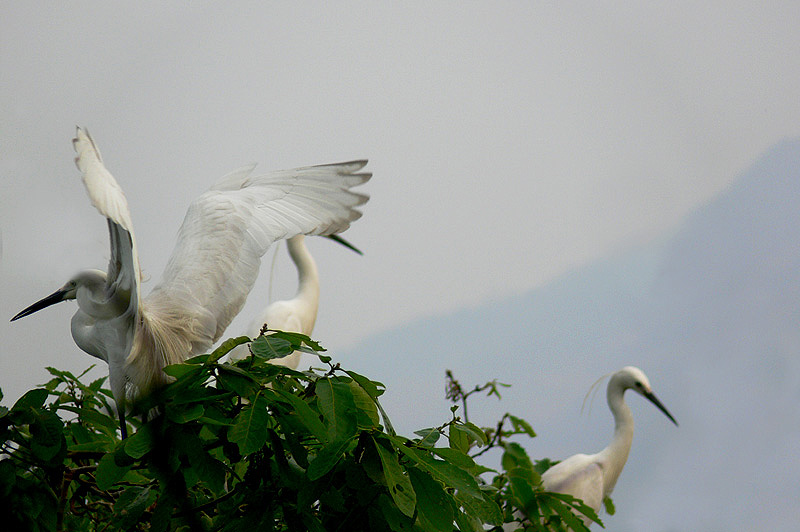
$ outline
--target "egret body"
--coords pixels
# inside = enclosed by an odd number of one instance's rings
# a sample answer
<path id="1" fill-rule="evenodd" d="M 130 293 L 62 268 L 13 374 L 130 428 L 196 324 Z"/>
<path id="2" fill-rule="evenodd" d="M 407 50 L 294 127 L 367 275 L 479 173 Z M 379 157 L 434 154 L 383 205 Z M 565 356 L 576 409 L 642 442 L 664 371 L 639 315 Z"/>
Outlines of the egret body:
<path id="1" fill-rule="evenodd" d="M 614 418 L 615 426 L 612 441 L 604 450 L 592 455 L 576 454 L 551 467 L 542 476 L 544 488 L 548 491 L 568 494 L 581 499 L 598 513 L 601 509 L 604 498 L 610 495 L 619 477 L 628 458 L 633 438 L 634 423 L 630 409 L 624 400 L 625 391 L 630 389 L 648 399 L 677 426 L 677 422 L 653 393 L 647 376 L 638 368 L 629 366 L 618 371 L 611 376 L 607 388 L 607 401 Z M 584 517 L 584 522 L 589 525 L 591 521 Z"/>
<path id="2" fill-rule="evenodd" d="M 82 350 L 109 363 L 109 383 L 117 405 L 123 437 L 126 431 L 124 419 L 127 400 L 169 382 L 163 368 L 210 349 L 241 309 L 256 279 L 263 254 L 274 241 L 301 234 L 330 235 L 343 231 L 362 214 L 358 209 L 369 198 L 350 189 L 369 180 L 370 173 L 358 173 L 367 161 L 356 161 L 273 172 L 260 176 L 252 175 L 254 164 L 227 174 L 190 205 L 178 234 L 177 242 L 160 281 L 145 299 L 140 297 L 141 273 L 127 200 L 117 182 L 108 171 L 91 136 L 79 127 L 73 143 L 77 154 L 76 162 L 93 206 L 106 217 L 110 236 L 111 254 L 108 271 L 88 270 L 79 273 L 58 290 L 14 316 L 13 321 L 60 301 L 76 299 L 79 307 L 71 322 L 72 337 Z"/>
<path id="3" fill-rule="evenodd" d="M 320 290 L 318 269 L 315 261 L 305 243 L 305 235 L 300 234 L 287 240 L 287 248 L 298 274 L 298 289 L 293 299 L 276 301 L 270 304 L 251 322 L 245 334 L 252 338 L 257 337 L 265 323 L 271 329 L 300 333 L 310 336 L 314 327 L 318 311 Z M 270 360 L 271 363 L 282 365 L 296 370 L 303 353 L 296 351 L 286 357 Z M 239 345 L 230 354 L 230 360 L 239 360 L 249 355 L 248 345 Z M 347 241 L 339 241 L 357 252 Z"/>

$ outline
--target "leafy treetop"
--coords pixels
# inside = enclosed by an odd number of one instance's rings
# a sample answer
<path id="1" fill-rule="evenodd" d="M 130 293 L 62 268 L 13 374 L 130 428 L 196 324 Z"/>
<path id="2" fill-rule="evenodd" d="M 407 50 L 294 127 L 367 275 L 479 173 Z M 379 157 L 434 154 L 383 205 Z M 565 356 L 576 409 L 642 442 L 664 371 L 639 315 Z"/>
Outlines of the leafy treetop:
<path id="1" fill-rule="evenodd" d="M 0 516 L 6 530 L 61 531 L 253 531 L 469 531 L 501 530 L 504 523 L 516 523 L 527 530 L 587 530 L 575 511 L 599 521 L 592 510 L 570 496 L 544 492 L 539 477 L 550 461 L 531 462 L 521 445 L 507 440 L 512 435 L 536 436 L 528 422 L 507 413 L 493 428 L 482 429 L 466 419 L 467 396 L 485 390 L 500 397 L 496 381 L 466 393 L 450 374 L 448 395 L 464 409 L 464 420 L 457 416 L 459 405 L 453 405 L 453 418 L 437 427 L 418 430 L 412 439 L 396 434 L 379 401 L 384 385 L 334 363 L 319 344 L 300 334 L 266 330 L 250 344 L 252 356 L 233 364 L 219 360 L 236 346 L 251 341 L 246 336 L 228 340 L 213 352 L 164 369 L 175 381 L 136 406 L 141 416 L 130 421 L 136 432 L 120 441 L 109 391 L 103 388 L 104 378 L 85 384 L 70 372 L 47 368 L 53 378 L 43 386 L 26 392 L 10 409 L 0 406 Z M 315 354 L 326 368 L 302 372 L 267 363 L 297 350 Z M 500 473 L 478 464 L 474 458 L 495 447 L 503 450 Z"/>

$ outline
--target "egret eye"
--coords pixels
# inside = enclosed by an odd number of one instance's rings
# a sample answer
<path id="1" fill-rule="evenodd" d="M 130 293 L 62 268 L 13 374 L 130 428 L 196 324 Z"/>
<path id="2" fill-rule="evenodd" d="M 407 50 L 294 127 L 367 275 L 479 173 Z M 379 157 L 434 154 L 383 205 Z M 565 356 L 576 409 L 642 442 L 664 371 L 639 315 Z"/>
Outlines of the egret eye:
<path id="1" fill-rule="evenodd" d="M 638 388 L 642 388 L 643 386 L 641 382 L 636 380 L 635 385 Z"/>

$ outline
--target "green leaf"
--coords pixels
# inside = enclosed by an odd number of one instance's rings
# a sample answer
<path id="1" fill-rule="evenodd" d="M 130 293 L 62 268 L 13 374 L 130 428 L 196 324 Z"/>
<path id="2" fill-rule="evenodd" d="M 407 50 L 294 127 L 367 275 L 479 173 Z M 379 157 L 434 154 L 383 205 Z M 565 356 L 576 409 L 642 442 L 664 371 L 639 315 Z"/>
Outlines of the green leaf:
<path id="1" fill-rule="evenodd" d="M 460 493 L 456 493 L 456 499 L 465 510 L 468 515 L 472 515 L 479 519 L 481 522 L 494 525 L 501 525 L 503 521 L 502 513 L 499 506 L 492 500 L 485 497 L 479 498 Z"/>
<path id="2" fill-rule="evenodd" d="M 217 380 L 220 388 L 232 391 L 238 395 L 247 398 L 254 394 L 260 388 L 260 384 L 248 373 L 238 367 L 228 364 L 221 364 L 218 368 Z"/>
<path id="3" fill-rule="evenodd" d="M 187 359 L 183 361 L 184 364 L 195 365 L 202 365 L 206 363 L 210 359 L 211 355 L 209 354 L 199 354 L 201 355 L 196 355 Z"/>
<path id="4" fill-rule="evenodd" d="M 291 342 L 285 339 L 273 335 L 269 336 L 260 336 L 251 343 L 250 348 L 253 355 L 265 360 L 271 360 L 285 357 L 293 353 L 295 350 Z"/>
<path id="5" fill-rule="evenodd" d="M 608 515 L 614 515 L 615 513 L 615 507 L 613 502 L 611 498 L 607 496 L 603 500 L 604 507 L 605 511 Z"/>
<path id="6" fill-rule="evenodd" d="M 358 384 L 350 380 L 349 384 L 356 409 L 357 419 L 357 424 L 359 429 L 367 429 L 377 428 L 380 423 L 380 419 L 374 399 Z"/>
<path id="7" fill-rule="evenodd" d="M 38 409 L 42 407 L 49 394 L 48 390 L 41 388 L 36 388 L 27 392 L 16 401 L 11 410 L 11 412 L 19 412 L 26 411 L 30 409 Z"/>
<path id="8" fill-rule="evenodd" d="M 195 472 L 200 481 L 204 482 L 216 493 L 220 493 L 223 491 L 226 471 L 225 465 L 210 455 L 206 450 L 198 439 L 194 438 L 187 434 L 186 437 L 179 438 L 183 452 L 185 453 L 192 468 Z"/>
<path id="9" fill-rule="evenodd" d="M 508 417 L 512 424 L 515 433 L 522 433 L 526 434 L 532 438 L 536 437 L 536 434 L 529 423 L 523 419 L 516 417 L 512 415 L 508 414 Z"/>
<path id="10" fill-rule="evenodd" d="M 399 510 L 404 514 L 412 518 L 414 514 L 417 498 L 411 483 L 411 479 L 405 474 L 403 469 L 399 463 L 397 454 L 383 446 L 380 442 L 384 442 L 391 447 L 393 447 L 390 441 L 373 439 L 373 442 L 378 452 L 389 491 Z"/>
<path id="11" fill-rule="evenodd" d="M 569 529 L 575 532 L 589 532 L 589 530 L 583 522 L 573 511 L 571 507 L 557 498 L 545 499 L 540 500 L 540 504 L 554 510 L 562 519 Z"/>
<path id="12" fill-rule="evenodd" d="M 43 446 L 51 446 L 59 444 L 63 438 L 63 423 L 57 415 L 48 411 L 44 411 L 39 413 L 30 426 L 31 434 L 35 442 Z"/>
<path id="13" fill-rule="evenodd" d="M 109 489 L 118 481 L 122 479 L 131 468 L 132 464 L 125 466 L 118 465 L 113 454 L 109 453 L 104 456 L 98 464 L 95 476 L 97 486 L 100 490 L 105 491 Z"/>
<path id="14" fill-rule="evenodd" d="M 468 432 L 459 429 L 455 423 L 448 426 L 448 434 L 449 444 L 451 448 L 456 449 L 464 453 L 469 452 L 471 445 L 472 438 Z"/>
<path id="15" fill-rule="evenodd" d="M 355 372 L 346 370 L 345 373 L 349 375 L 374 401 L 375 406 L 380 413 L 387 431 L 391 434 L 395 434 L 395 432 L 388 416 L 379 402 L 378 397 L 384 393 L 386 387 L 380 382 L 371 380 Z"/>
<path id="16" fill-rule="evenodd" d="M 236 347 L 251 341 L 250 337 L 244 336 L 237 337 L 226 340 L 216 349 L 212 352 L 209 358 L 209 362 L 215 362 L 227 354 Z"/>
<path id="17" fill-rule="evenodd" d="M 180 405 L 191 405 L 199 403 L 206 403 L 233 396 L 233 392 L 205 386 L 200 387 L 193 387 L 183 390 L 176 396 L 169 401 L 169 404 Z"/>
<path id="18" fill-rule="evenodd" d="M 88 388 L 94 392 L 98 392 L 107 379 L 107 377 L 101 377 L 91 382 Z"/>
<path id="19" fill-rule="evenodd" d="M 501 462 L 503 469 L 510 470 L 519 467 L 533 471 L 534 469 L 533 465 L 531 461 L 523 447 L 515 442 L 505 444 Z"/>
<path id="20" fill-rule="evenodd" d="M 373 381 L 353 371 L 345 370 L 345 373 L 349 376 L 371 396 L 371 397 L 376 398 L 383 394 L 385 390 L 385 385 L 382 383 L 377 381 Z"/>
<path id="21" fill-rule="evenodd" d="M 168 418 L 175 423 L 182 424 L 201 418 L 205 412 L 204 406 L 196 403 L 188 406 L 178 405 L 169 402 L 165 407 L 165 413 Z"/>
<path id="22" fill-rule="evenodd" d="M 115 436 L 119 425 L 117 420 L 91 407 L 78 410 L 79 419 L 90 427 L 95 429 L 99 429 L 106 434 L 111 436 Z"/>
<path id="23" fill-rule="evenodd" d="M 318 406 L 328 430 L 328 440 L 333 441 L 346 440 L 354 435 L 357 429 L 357 425 L 355 416 L 356 408 L 351 389 L 348 384 L 336 378 L 327 378 L 318 380 L 315 387 L 316 391 Z"/>
<path id="24" fill-rule="evenodd" d="M 94 431 L 90 432 L 84 425 L 76 422 L 72 422 L 67 425 L 67 430 L 74 440 L 75 444 L 79 444 L 91 442 L 102 439 L 107 442 L 108 438 L 103 434 L 98 434 Z"/>
<path id="25" fill-rule="evenodd" d="M 212 418 L 204 416 L 198 419 L 200 422 L 206 425 L 221 426 L 225 426 L 232 427 L 234 423 L 229 423 Z"/>
<path id="26" fill-rule="evenodd" d="M 58 387 L 64 383 L 65 382 L 61 379 L 57 378 L 53 378 L 42 386 L 42 387 L 50 392 L 54 392 Z"/>
<path id="27" fill-rule="evenodd" d="M 473 458 L 461 451 L 450 448 L 431 448 L 431 451 L 448 462 L 474 475 L 476 475 L 494 470 L 476 464 Z"/>
<path id="28" fill-rule="evenodd" d="M 440 438 L 441 434 L 437 428 L 428 428 L 413 432 L 417 435 L 421 437 L 421 438 L 417 443 L 419 446 L 429 448 L 433 447 Z"/>
<path id="29" fill-rule="evenodd" d="M 63 380 L 75 380 L 74 376 L 70 372 L 58 369 L 50 366 L 46 366 L 46 370 L 52 375 L 56 377 L 60 377 Z"/>
<path id="30" fill-rule="evenodd" d="M 332 359 L 332 357 L 325 355 L 320 354 L 322 353 L 315 353 L 321 362 L 325 363 L 329 363 Z"/>
<path id="31" fill-rule="evenodd" d="M 269 420 L 269 414 L 267 408 L 267 402 L 260 391 L 252 403 L 244 407 L 236 417 L 233 425 L 228 432 L 228 440 L 238 445 L 240 453 L 244 455 L 254 452 L 261 448 L 266 442 L 268 436 L 267 431 Z"/>
<path id="32" fill-rule="evenodd" d="M 456 512 L 455 520 L 458 526 L 458 530 L 465 532 L 486 532 L 482 522 L 477 518 L 475 516 L 469 515 L 461 511 Z"/>
<path id="33" fill-rule="evenodd" d="M 345 439 L 343 440 L 335 441 L 324 447 L 310 463 L 307 472 L 309 479 L 313 481 L 320 478 L 333 468 L 340 459 L 345 450 L 351 443 L 353 439 Z"/>
<path id="34" fill-rule="evenodd" d="M 474 477 L 462 469 L 445 461 L 435 459 L 426 450 L 422 450 L 404 445 L 399 437 L 392 437 L 388 437 L 394 442 L 396 447 L 411 460 L 416 466 L 430 474 L 435 479 L 443 483 L 445 486 L 457 489 L 473 497 L 482 498 L 483 495 Z"/>
<path id="35" fill-rule="evenodd" d="M 541 475 L 551 467 L 560 461 L 553 461 L 547 458 L 543 458 L 545 459 L 536 460 L 533 466 L 534 471 L 535 471 Z"/>
<path id="36" fill-rule="evenodd" d="M 31 445 L 31 450 L 37 458 L 46 461 L 54 459 L 59 452 L 66 447 L 66 443 L 63 433 L 63 424 L 58 416 L 51 412 L 47 411 L 42 411 L 36 416 L 35 420 L 31 423 L 30 428 L 32 438 Z"/>
<path id="37" fill-rule="evenodd" d="M 552 492 L 547 492 L 546 494 L 551 500 L 555 499 L 559 501 L 569 509 L 570 507 L 586 516 L 593 521 L 599 523 L 602 527 L 602 523 L 594 509 L 587 505 L 581 500 L 571 495 L 567 494 Z"/>
<path id="38" fill-rule="evenodd" d="M 487 444 L 488 440 L 485 433 L 481 428 L 474 424 L 468 421 L 464 421 L 463 423 L 457 423 L 454 425 L 458 427 L 458 430 L 462 430 L 470 434 L 470 436 L 480 445 L 478 446 L 483 446 Z"/>
<path id="39" fill-rule="evenodd" d="M 68 450 L 70 452 L 91 452 L 106 453 L 113 449 L 113 442 L 106 440 L 95 440 L 93 441 L 77 444 L 73 444 L 69 445 Z"/>
<path id="40" fill-rule="evenodd" d="M 114 512 L 118 528 L 125 530 L 132 528 L 138 521 L 148 506 L 152 503 L 156 496 L 156 492 L 151 492 L 150 487 L 132 486 L 126 489 L 119 497 L 114 506 Z"/>
<path id="41" fill-rule="evenodd" d="M 377 499 L 377 509 L 374 505 L 369 508 L 370 519 L 370 523 L 376 522 L 380 525 L 373 526 L 372 530 L 386 530 L 388 524 L 388 529 L 394 532 L 416 532 L 420 529 L 414 526 L 414 520 L 405 515 L 400 512 L 390 497 L 381 492 Z"/>
<path id="42" fill-rule="evenodd" d="M 96 366 L 95 364 L 91 364 L 91 365 L 87 367 L 84 371 L 79 374 L 76 380 L 82 378 Z M 102 378 L 105 379 L 105 378 L 106 377 Z"/>
<path id="43" fill-rule="evenodd" d="M 480 447 L 486 445 L 488 441 L 485 432 L 475 425 L 469 422 L 457 422 L 450 425 L 449 430 L 450 446 L 465 453 L 469 451 L 474 443 Z"/>
<path id="44" fill-rule="evenodd" d="M 138 431 L 124 441 L 124 450 L 127 455 L 135 459 L 139 459 L 148 453 L 154 447 L 155 441 L 155 431 L 152 422 L 142 426 Z"/>
<path id="45" fill-rule="evenodd" d="M 327 430 L 325 426 L 320 419 L 320 414 L 312 409 L 304 400 L 290 393 L 280 390 L 276 390 L 279 395 L 281 400 L 286 402 L 293 408 L 293 412 L 307 429 L 322 443 L 327 443 L 329 440 Z"/>
<path id="46" fill-rule="evenodd" d="M 452 524 L 455 517 L 450 497 L 444 490 L 441 485 L 427 474 L 413 467 L 407 471 L 416 494 L 418 517 L 420 523 L 425 531 L 438 532 L 449 532 L 453 530 Z"/>
<path id="47" fill-rule="evenodd" d="M 527 513 L 531 506 L 536 505 L 536 495 L 534 489 L 537 484 L 535 476 L 536 474 L 532 469 L 528 469 L 523 467 L 516 467 L 507 470 L 507 475 L 512 494 L 518 507 L 522 508 Z"/>
<path id="48" fill-rule="evenodd" d="M 308 336 L 301 333 L 276 330 L 269 329 L 271 333 L 269 336 L 286 340 L 290 342 L 296 349 L 300 348 L 304 344 L 313 351 L 317 352 L 320 351 L 326 351 L 319 343 L 313 340 Z"/>
<path id="49" fill-rule="evenodd" d="M 163 368 L 164 373 L 178 379 L 183 378 L 187 376 L 192 377 L 201 374 L 203 370 L 199 367 L 185 363 L 181 363 L 177 364 L 171 364 Z"/>

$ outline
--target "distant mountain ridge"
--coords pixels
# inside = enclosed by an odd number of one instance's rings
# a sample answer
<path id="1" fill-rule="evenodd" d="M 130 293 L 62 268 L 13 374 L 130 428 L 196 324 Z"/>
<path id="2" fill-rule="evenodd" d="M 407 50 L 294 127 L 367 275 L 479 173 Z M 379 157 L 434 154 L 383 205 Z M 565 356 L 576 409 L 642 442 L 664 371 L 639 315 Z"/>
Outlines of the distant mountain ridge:
<path id="1" fill-rule="evenodd" d="M 495 378 L 513 384 L 501 405 L 485 402 L 470 408 L 489 419 L 506 410 L 527 418 L 543 436 L 526 444 L 534 457 L 548 452 L 554 459 L 578 451 L 593 452 L 602 448 L 610 434 L 609 415 L 602 411 L 581 427 L 574 413 L 584 391 L 576 388 L 626 364 L 637 364 L 648 373 L 657 392 L 682 424 L 678 430 L 670 429 L 647 407 L 630 400 L 638 426 L 630 461 L 616 489 L 618 515 L 608 519 L 612 529 L 637 530 L 645 523 L 665 523 L 659 530 L 744 530 L 787 529 L 800 496 L 800 283 L 800 139 L 786 139 L 770 149 L 722 193 L 688 216 L 672 236 L 580 268 L 530 293 L 441 316 L 417 321 L 374 337 L 345 354 L 348 363 L 387 383 L 387 410 L 408 417 L 410 428 L 422 428 L 419 423 L 441 423 L 449 406 L 429 391 L 442 388 L 444 368 L 450 368 L 467 385 Z M 578 448 L 581 438 L 598 448 Z"/>

